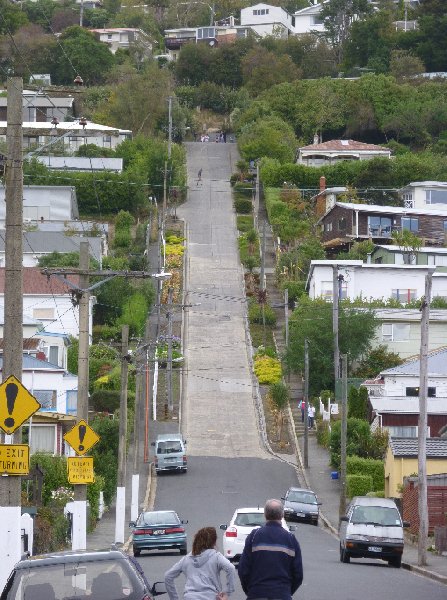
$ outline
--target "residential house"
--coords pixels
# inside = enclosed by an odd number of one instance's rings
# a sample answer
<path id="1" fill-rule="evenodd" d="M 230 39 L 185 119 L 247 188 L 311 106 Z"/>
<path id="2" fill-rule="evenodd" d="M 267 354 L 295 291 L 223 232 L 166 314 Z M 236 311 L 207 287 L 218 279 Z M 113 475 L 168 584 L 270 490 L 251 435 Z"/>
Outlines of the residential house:
<path id="1" fill-rule="evenodd" d="M 138 43 L 145 48 L 145 52 L 146 56 L 150 56 L 152 52 L 152 43 L 148 35 L 140 29 L 136 28 L 104 28 L 102 29 L 90 29 L 90 32 L 94 34 L 100 41 L 107 44 L 111 52 L 115 54 L 118 49 L 126 50 L 133 44 Z"/>
<path id="2" fill-rule="evenodd" d="M 79 306 L 73 304 L 73 288 L 63 280 L 55 276 L 48 277 L 42 274 L 40 268 L 27 267 L 23 268 L 23 312 L 24 316 L 33 318 L 43 323 L 43 330 L 78 337 L 79 333 Z M 5 267 L 0 267 L 0 303 L 4 305 Z M 91 337 L 92 331 L 92 315 L 95 298 L 90 296 L 90 306 L 89 331 Z M 71 276 L 67 279 L 76 285 L 78 281 L 77 276 Z"/>
<path id="3" fill-rule="evenodd" d="M 333 267 L 338 265 L 338 273 L 341 277 L 339 288 L 339 294 L 342 299 L 347 298 L 353 300 L 361 297 L 366 301 L 373 299 L 379 300 L 392 298 L 404 304 L 421 298 L 425 292 L 425 277 L 431 267 L 420 265 L 395 265 L 363 263 L 359 260 L 338 261 L 324 260 L 315 260 L 311 262 L 306 288 L 311 299 L 321 297 L 330 302 L 332 301 L 333 280 Z M 440 272 L 434 271 L 433 277 L 432 295 L 447 299 L 447 272 Z"/>
<path id="4" fill-rule="evenodd" d="M 407 229 L 422 239 L 425 246 L 443 246 L 445 242 L 447 229 L 447 211 L 441 211 L 418 209 L 412 209 L 397 207 L 339 202 L 335 203 L 318 222 L 320 226 L 322 243 L 327 249 L 338 250 L 349 249 L 354 241 L 370 240 L 377 244 L 392 242 L 391 233 Z"/>
<path id="5" fill-rule="evenodd" d="M 64 156 L 55 156 L 49 155 L 47 156 L 39 155 L 35 157 L 37 161 L 44 165 L 49 169 L 53 171 L 67 171 L 90 172 L 100 172 L 109 171 L 115 173 L 122 173 L 123 169 L 123 158 L 96 158 L 86 157 Z"/>
<path id="6" fill-rule="evenodd" d="M 385 497 L 400 497 L 404 478 L 408 477 L 418 472 L 418 440 L 406 438 L 391 438 L 390 440 L 385 459 Z M 439 438 L 427 438 L 426 442 L 427 446 L 426 461 L 427 475 L 441 474 L 447 472 L 447 440 Z"/>
<path id="7" fill-rule="evenodd" d="M 23 231 L 23 267 L 36 267 L 41 257 L 57 252 L 62 253 L 79 252 L 80 244 L 83 241 L 88 241 L 89 245 L 89 254 L 93 258 L 101 265 L 103 256 L 107 255 L 107 248 L 105 236 L 97 237 L 91 237 L 75 235 L 67 235 L 63 232 L 59 231 L 55 232 L 41 231 Z M 5 265 L 5 230 L 0 230 L 0 267 Z"/>
<path id="8" fill-rule="evenodd" d="M 79 214 L 75 188 L 70 186 L 38 186 L 32 185 L 23 187 L 23 217 L 25 222 L 55 221 L 61 223 L 79 218 Z M 5 186 L 0 184 L 0 227 L 4 228 L 6 215 Z"/>
<path id="9" fill-rule="evenodd" d="M 241 25 L 235 25 L 234 16 L 220 23 L 217 22 L 212 25 L 203 27 L 194 27 L 170 29 L 165 30 L 165 46 L 169 59 L 173 60 L 177 60 L 181 49 L 186 43 L 204 43 L 212 47 L 218 47 L 225 44 L 233 43 L 238 39 L 248 37 L 252 32 L 251 28 Z"/>
<path id="10" fill-rule="evenodd" d="M 422 182 L 413 182 L 398 190 L 398 194 L 405 208 L 430 210 L 437 211 L 447 211 L 447 182 L 428 181 Z"/>
<path id="11" fill-rule="evenodd" d="M 310 33 L 323 33 L 325 30 L 322 19 L 320 15 L 322 6 L 325 2 L 316 1 L 311 5 L 299 10 L 294 13 L 294 28 L 293 33 L 296 35 L 300 35 Z"/>
<path id="12" fill-rule="evenodd" d="M 401 248 L 403 247 L 392 245 L 376 245 L 371 254 L 370 261 L 375 264 L 402 264 L 427 265 L 439 267 L 438 271 L 447 267 L 447 248 L 435 247 L 422 247 L 414 251 Z"/>
<path id="13" fill-rule="evenodd" d="M 291 14 L 279 6 L 275 6 L 263 3 L 258 4 L 241 9 L 240 22 L 241 26 L 249 27 L 257 34 L 261 37 L 272 36 L 282 38 L 286 38 L 295 32 L 295 16 Z"/>
<path id="14" fill-rule="evenodd" d="M 313 144 L 298 148 L 297 163 L 309 166 L 318 167 L 326 165 L 332 165 L 344 160 L 368 160 L 379 157 L 387 158 L 391 158 L 391 151 L 387 148 L 373 144 L 370 144 L 349 139 L 333 140 L 319 143 L 316 138 Z"/>
<path id="15" fill-rule="evenodd" d="M 62 439 L 65 421 L 72 425 L 77 413 L 77 401 L 78 377 L 55 365 L 28 354 L 23 354 L 22 383 L 28 390 L 41 404 L 41 408 L 23 428 L 28 435 L 28 439 L 32 452 L 41 451 L 46 451 L 56 454 L 66 453 Z M 0 354 L 0 372 L 3 366 L 3 356 Z M 31 427 L 31 436 L 28 432 Z"/>
<path id="16" fill-rule="evenodd" d="M 374 380 L 366 380 L 362 385 L 368 390 L 369 414 L 372 429 L 382 428 L 388 431 L 391 437 L 410 438 L 418 438 L 420 363 L 419 354 L 405 361 L 402 365 L 384 370 Z M 428 360 L 427 412 L 427 437 L 439 437 L 447 424 L 447 346 L 429 351 Z"/>
<path id="17" fill-rule="evenodd" d="M 32 157 L 32 152 L 34 148 L 48 145 L 50 141 L 54 141 L 55 135 L 59 135 L 58 142 L 62 148 L 62 152 L 74 152 L 79 149 L 82 145 L 89 144 L 93 144 L 102 147 L 112 149 L 116 148 L 121 142 L 132 137 L 132 131 L 119 129 L 89 122 L 85 122 L 85 124 L 82 119 L 77 121 L 60 122 L 56 126 L 50 122 L 23 122 L 23 147 L 32 150 L 28 156 Z M 6 141 L 6 132 L 7 124 L 4 120 L 0 122 L 0 140 Z M 60 133 L 63 129 L 64 133 Z"/>
<path id="18" fill-rule="evenodd" d="M 31 123 L 40 122 L 51 122 L 54 117 L 62 122 L 67 120 L 67 117 L 73 113 L 73 108 L 74 98 L 70 96 L 63 97 L 51 96 L 45 93 L 25 90 L 22 95 L 23 115 L 23 121 Z M 0 96 L 0 121 L 7 121 L 7 96 Z"/>

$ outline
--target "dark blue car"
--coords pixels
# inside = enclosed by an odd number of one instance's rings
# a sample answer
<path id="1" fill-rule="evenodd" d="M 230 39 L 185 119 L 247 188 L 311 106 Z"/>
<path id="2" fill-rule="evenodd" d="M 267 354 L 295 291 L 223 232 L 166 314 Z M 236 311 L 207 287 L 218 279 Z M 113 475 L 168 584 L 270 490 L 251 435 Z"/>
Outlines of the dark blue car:
<path id="1" fill-rule="evenodd" d="M 161 550 L 178 549 L 182 555 L 186 555 L 187 551 L 187 535 L 184 526 L 187 522 L 180 519 L 175 511 L 151 511 L 141 513 L 136 522 L 132 522 L 128 525 L 133 528 L 132 535 L 133 552 L 134 556 L 139 556 L 142 550 Z"/>

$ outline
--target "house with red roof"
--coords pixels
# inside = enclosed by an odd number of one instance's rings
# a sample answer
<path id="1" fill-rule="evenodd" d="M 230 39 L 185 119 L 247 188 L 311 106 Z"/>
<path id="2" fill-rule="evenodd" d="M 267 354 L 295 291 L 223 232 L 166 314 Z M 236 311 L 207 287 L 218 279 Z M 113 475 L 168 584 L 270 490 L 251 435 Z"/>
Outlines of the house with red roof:
<path id="1" fill-rule="evenodd" d="M 391 155 L 390 149 L 378 145 L 366 143 L 348 139 L 340 139 L 320 143 L 316 140 L 310 145 L 299 148 L 298 152 L 297 163 L 309 166 L 317 167 L 336 164 L 338 162 L 346 160 L 368 160 L 379 157 L 390 159 Z"/>

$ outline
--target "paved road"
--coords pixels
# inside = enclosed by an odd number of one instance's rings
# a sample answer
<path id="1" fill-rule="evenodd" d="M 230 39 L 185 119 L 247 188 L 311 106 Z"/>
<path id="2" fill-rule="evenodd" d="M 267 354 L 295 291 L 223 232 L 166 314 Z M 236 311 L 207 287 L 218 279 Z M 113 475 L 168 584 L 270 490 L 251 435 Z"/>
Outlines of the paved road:
<path id="1" fill-rule="evenodd" d="M 181 428 L 188 440 L 188 454 L 197 456 L 260 457 L 266 455 L 260 446 L 253 401 L 252 378 L 248 359 L 244 325 L 245 305 L 243 298 L 243 275 L 236 250 L 237 238 L 229 179 L 238 158 L 235 144 L 191 143 L 187 145 L 188 184 L 190 189 L 187 203 L 178 209 L 177 214 L 184 219 L 187 227 L 187 303 L 201 303 L 188 310 L 186 322 L 186 358 L 187 378 Z M 198 172 L 202 168 L 201 181 L 198 180 Z"/>

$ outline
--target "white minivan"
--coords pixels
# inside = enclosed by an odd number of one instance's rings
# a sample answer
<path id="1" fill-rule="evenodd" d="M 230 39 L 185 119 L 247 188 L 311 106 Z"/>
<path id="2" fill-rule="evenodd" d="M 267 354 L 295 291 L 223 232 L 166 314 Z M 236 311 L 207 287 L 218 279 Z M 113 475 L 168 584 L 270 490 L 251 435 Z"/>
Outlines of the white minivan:
<path id="1" fill-rule="evenodd" d="M 404 544 L 404 537 L 403 528 L 408 527 L 409 523 L 403 522 L 396 504 L 392 499 L 371 497 L 353 497 L 347 509 L 346 515 L 340 518 L 339 538 L 340 542 L 340 562 L 349 563 L 351 558 L 379 558 L 385 560 L 393 567 L 400 568 Z"/>
<path id="2" fill-rule="evenodd" d="M 181 434 L 171 433 L 169 434 L 161 434 L 157 436 L 156 441 L 151 444 L 155 447 L 155 453 L 154 462 L 156 473 L 171 471 L 179 471 L 183 473 L 187 472 L 186 440 L 184 440 Z"/>

